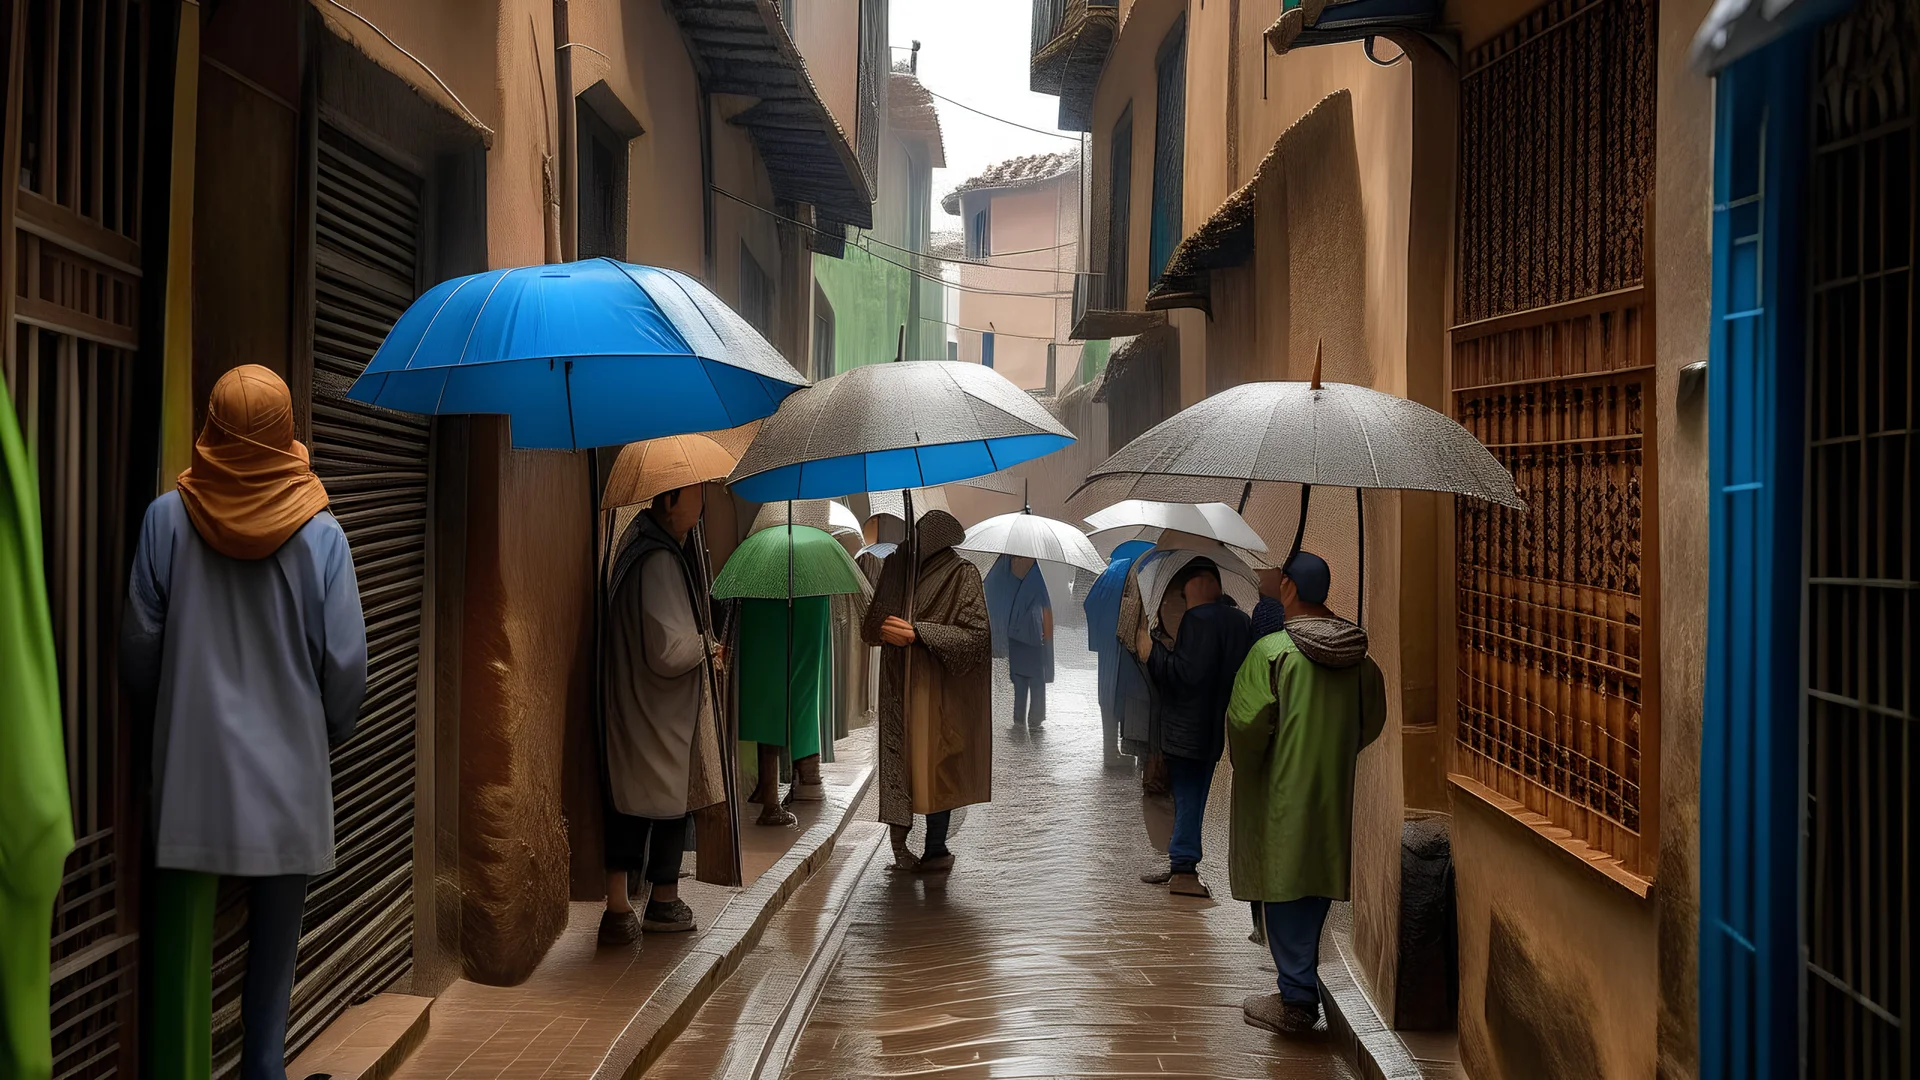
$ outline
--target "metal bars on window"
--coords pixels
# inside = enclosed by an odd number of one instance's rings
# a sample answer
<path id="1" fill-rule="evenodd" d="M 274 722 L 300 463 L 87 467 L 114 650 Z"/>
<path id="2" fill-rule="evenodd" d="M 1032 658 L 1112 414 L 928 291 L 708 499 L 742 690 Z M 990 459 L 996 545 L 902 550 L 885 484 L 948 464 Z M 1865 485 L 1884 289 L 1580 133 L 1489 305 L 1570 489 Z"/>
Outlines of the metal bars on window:
<path id="1" fill-rule="evenodd" d="M 1866 0 L 1820 32 L 1814 58 L 1812 156 L 1809 194 L 1805 619 L 1803 943 L 1804 1062 L 1807 1076 L 1890 1077 L 1913 1075 L 1912 796 L 1920 690 L 1915 674 L 1920 644 L 1920 416 L 1915 365 L 1916 144 L 1916 80 L 1920 78 L 1920 16 L 1907 0 Z"/>

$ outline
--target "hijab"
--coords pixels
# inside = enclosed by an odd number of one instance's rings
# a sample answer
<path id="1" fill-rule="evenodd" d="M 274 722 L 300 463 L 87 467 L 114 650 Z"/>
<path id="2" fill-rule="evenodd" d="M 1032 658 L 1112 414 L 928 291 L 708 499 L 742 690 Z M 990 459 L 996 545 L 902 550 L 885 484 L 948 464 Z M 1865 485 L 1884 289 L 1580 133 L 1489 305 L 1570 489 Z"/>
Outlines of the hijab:
<path id="1" fill-rule="evenodd" d="M 330 501 L 311 465 L 307 447 L 295 439 L 291 395 L 281 377 L 261 365 L 246 365 L 230 370 L 218 380 L 211 393 L 206 422 L 194 446 L 191 466 L 179 475 L 177 484 L 182 502 L 197 532 L 210 547 L 231 558 L 251 560 L 268 557 Z"/>

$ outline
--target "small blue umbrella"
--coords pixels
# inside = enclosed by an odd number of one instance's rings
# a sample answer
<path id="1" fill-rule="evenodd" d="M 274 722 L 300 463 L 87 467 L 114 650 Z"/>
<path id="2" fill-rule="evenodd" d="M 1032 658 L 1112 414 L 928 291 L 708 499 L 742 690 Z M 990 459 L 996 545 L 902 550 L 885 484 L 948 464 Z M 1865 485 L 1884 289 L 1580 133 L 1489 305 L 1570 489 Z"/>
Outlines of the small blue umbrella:
<path id="1" fill-rule="evenodd" d="M 808 383 L 752 325 L 695 280 L 675 271 L 598 259 L 497 270 L 442 282 L 413 303 L 392 330 L 347 396 L 370 405 L 419 414 L 503 414 L 510 417 L 515 447 L 571 450 L 737 426 L 770 415 L 785 397 Z"/>

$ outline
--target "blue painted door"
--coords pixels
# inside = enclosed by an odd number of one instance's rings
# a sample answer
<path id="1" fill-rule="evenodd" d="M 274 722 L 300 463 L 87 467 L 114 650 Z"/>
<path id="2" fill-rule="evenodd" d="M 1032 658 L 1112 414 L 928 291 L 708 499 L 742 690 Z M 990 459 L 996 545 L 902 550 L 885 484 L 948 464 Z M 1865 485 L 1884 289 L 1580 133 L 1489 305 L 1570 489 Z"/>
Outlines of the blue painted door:
<path id="1" fill-rule="evenodd" d="M 1701 768 L 1700 1075 L 1707 1080 L 1763 1080 L 1797 1076 L 1797 952 L 1799 669 L 1803 350 L 1802 234 L 1808 52 L 1804 34 L 1776 44 L 1722 72 L 1717 89 L 1714 180 L 1714 288 L 1709 377 L 1710 584 L 1708 661 Z"/>

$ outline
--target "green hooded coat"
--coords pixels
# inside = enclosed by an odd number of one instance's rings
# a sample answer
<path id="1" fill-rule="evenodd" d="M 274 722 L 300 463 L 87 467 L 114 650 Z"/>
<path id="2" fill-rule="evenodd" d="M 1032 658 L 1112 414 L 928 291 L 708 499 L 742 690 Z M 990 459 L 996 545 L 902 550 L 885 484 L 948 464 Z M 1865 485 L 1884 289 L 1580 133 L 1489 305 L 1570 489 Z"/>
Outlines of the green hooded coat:
<path id="1" fill-rule="evenodd" d="M 1286 629 L 1258 640 L 1237 674 L 1228 710 L 1227 734 L 1233 769 L 1229 866 L 1232 896 L 1243 901 L 1284 902 L 1311 896 L 1349 899 L 1355 768 L 1359 751 L 1381 734 L 1386 714 L 1385 682 L 1377 665 L 1367 656 L 1367 636 L 1360 627 L 1335 618 L 1289 618 Z"/>
<path id="2" fill-rule="evenodd" d="M 0 1077 L 41 1080 L 51 1074 L 49 971 L 52 910 L 73 838 L 63 739 L 60 691 L 42 560 L 37 473 L 23 443 L 12 404 L 0 384 L 0 673 L 0 797 L 0 943 Z"/>

